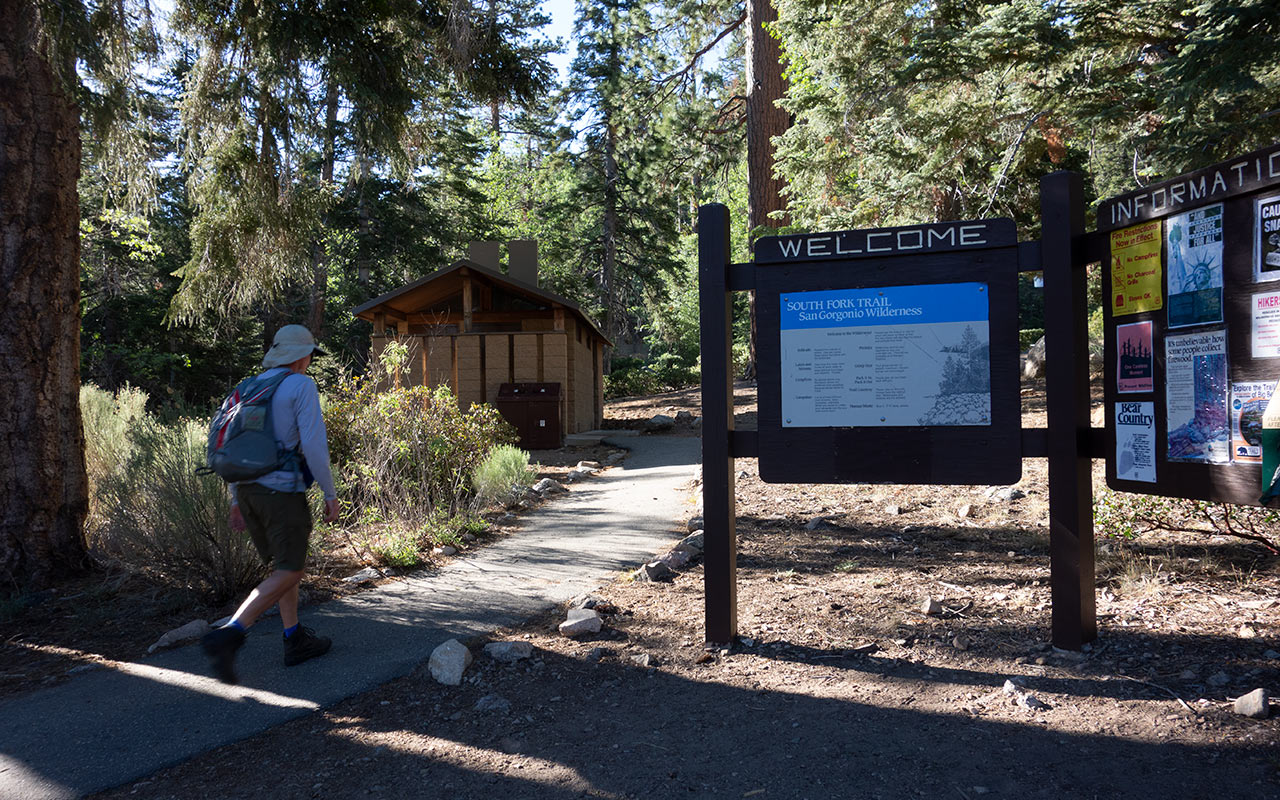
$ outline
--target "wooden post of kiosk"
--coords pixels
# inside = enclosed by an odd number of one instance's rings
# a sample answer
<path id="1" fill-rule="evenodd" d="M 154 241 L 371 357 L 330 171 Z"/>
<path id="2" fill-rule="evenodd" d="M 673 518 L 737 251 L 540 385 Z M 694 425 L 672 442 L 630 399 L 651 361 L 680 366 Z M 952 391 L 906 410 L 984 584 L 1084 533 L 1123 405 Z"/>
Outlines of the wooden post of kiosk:
<path id="1" fill-rule="evenodd" d="M 1046 383 L 1048 434 L 1048 457 L 1052 623 L 1052 642 L 1058 648 L 1076 650 L 1096 638 L 1095 582 L 1090 445 L 1090 409 L 1087 320 L 1086 263 L 1081 242 L 1084 232 L 1083 180 L 1079 173 L 1055 172 L 1040 180 L 1042 232 L 1041 247 L 1045 300 Z"/>
<path id="2" fill-rule="evenodd" d="M 736 589 L 735 475 L 731 439 L 734 424 L 732 369 L 732 296 L 728 287 L 730 235 L 728 208 L 720 203 L 701 206 L 699 213 L 699 281 L 702 407 L 703 411 L 702 449 L 706 639 L 709 643 L 730 644 L 737 634 Z"/>

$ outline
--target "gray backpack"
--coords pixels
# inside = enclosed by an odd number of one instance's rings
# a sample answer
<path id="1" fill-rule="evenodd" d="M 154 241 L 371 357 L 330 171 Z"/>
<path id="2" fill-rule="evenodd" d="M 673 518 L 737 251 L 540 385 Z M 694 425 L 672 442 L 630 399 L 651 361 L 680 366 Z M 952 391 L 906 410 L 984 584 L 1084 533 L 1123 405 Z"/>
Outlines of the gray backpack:
<path id="1" fill-rule="evenodd" d="M 251 480 L 278 470 L 298 470 L 298 449 L 284 450 L 275 439 L 272 412 L 272 399 L 279 385 L 293 372 L 285 371 L 264 378 L 251 378 L 241 382 L 221 406 L 210 426 L 206 453 L 207 465 L 196 470 L 200 474 L 216 474 L 229 483 Z"/>

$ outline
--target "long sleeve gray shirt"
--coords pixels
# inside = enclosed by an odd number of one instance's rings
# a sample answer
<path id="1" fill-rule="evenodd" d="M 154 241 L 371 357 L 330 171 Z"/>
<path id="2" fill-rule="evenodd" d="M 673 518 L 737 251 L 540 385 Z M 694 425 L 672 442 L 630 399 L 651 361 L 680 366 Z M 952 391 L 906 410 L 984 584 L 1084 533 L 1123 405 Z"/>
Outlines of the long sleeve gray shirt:
<path id="1" fill-rule="evenodd" d="M 286 449 L 299 447 L 306 464 L 327 500 L 335 499 L 337 495 L 331 471 L 326 431 L 320 406 L 318 389 L 313 379 L 305 375 L 295 374 L 287 377 L 280 383 L 272 399 L 272 415 L 275 437 L 279 445 Z M 280 469 L 252 481 L 268 488 L 283 492 L 305 492 L 306 486 L 300 473 Z M 287 367 L 277 367 L 263 372 L 257 378 L 263 378 Z"/>

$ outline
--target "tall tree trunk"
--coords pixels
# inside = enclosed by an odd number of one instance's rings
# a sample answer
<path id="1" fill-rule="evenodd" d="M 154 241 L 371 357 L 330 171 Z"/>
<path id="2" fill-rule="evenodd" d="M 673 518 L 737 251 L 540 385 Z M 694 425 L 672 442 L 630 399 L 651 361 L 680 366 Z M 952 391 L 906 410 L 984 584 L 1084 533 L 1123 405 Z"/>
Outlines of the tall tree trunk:
<path id="1" fill-rule="evenodd" d="M 605 180 L 604 193 L 605 202 L 602 223 L 603 255 L 601 287 L 605 298 L 604 322 L 606 335 L 616 343 L 619 339 L 619 321 L 615 312 L 617 290 L 616 285 L 619 201 L 618 196 L 618 167 L 616 159 L 616 131 L 613 120 L 605 120 L 604 173 Z M 604 369 L 606 373 L 610 372 L 612 348 L 606 349 Z"/>
<path id="2" fill-rule="evenodd" d="M 43 586 L 88 566 L 82 531 L 89 503 L 79 402 L 79 216 L 77 186 L 80 162 L 79 115 L 71 94 L 42 51 L 34 2 L 0 0 L 0 103 L 0 284 L 5 294 L 0 306 L 0 374 L 5 375 L 5 390 L 0 393 L 0 494 L 0 591 Z M 65 63 L 63 75 L 74 76 L 72 63 Z"/>
<path id="3" fill-rule="evenodd" d="M 312 280 L 308 321 L 308 328 L 317 339 L 322 336 L 326 310 L 328 275 L 328 260 L 324 255 L 323 231 L 312 244 Z M 339 97 L 336 83 L 331 79 L 328 84 L 326 98 L 326 123 L 323 148 L 322 181 L 331 192 L 336 158 L 336 141 Z"/>
<path id="4" fill-rule="evenodd" d="M 773 138 L 786 132 L 789 125 L 789 115 L 775 104 L 785 94 L 786 86 L 782 73 L 780 47 L 778 42 L 763 29 L 765 24 L 776 22 L 777 12 L 770 0 L 747 0 L 747 67 L 749 71 L 746 106 L 748 177 L 748 225 L 753 246 L 756 229 L 761 226 L 781 227 L 789 223 L 785 216 L 774 219 L 770 215 L 786 208 L 782 197 L 783 181 L 775 176 Z M 751 307 L 750 362 L 747 368 L 747 377 L 754 377 L 756 360 L 755 295 L 751 292 Z"/>

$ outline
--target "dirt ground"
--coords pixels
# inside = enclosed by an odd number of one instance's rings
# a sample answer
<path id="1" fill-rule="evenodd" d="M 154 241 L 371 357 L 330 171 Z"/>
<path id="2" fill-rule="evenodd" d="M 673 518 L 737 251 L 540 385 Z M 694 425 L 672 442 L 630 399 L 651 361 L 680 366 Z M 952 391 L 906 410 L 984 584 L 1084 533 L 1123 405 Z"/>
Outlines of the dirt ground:
<path id="1" fill-rule="evenodd" d="M 1231 699 L 1260 687 L 1280 693 L 1280 561 L 1254 545 L 1223 538 L 1152 535 L 1130 543 L 1098 537 L 1098 639 L 1083 653 L 1057 651 L 1050 646 L 1046 475 L 1044 461 L 1029 459 L 1015 496 L 998 496 L 999 487 L 769 485 L 759 481 L 755 460 L 738 460 L 738 643 L 722 651 L 703 648 L 702 562 L 693 562 L 668 583 L 637 583 L 622 574 L 595 594 L 606 628 L 583 640 L 558 635 L 563 609 L 469 644 L 477 657 L 461 687 L 439 686 L 425 669 L 330 708 L 104 794 L 100 798 L 328 798 L 332 797 L 565 798 L 749 797 L 770 798 L 1259 798 L 1280 796 L 1280 713 L 1260 721 L 1233 714 Z M 698 409 L 696 391 L 612 403 L 606 413 L 615 427 L 633 426 L 654 413 Z M 480 652 L 485 641 L 528 640 L 535 655 L 514 664 L 500 664 Z M 1025 424 L 1043 425 L 1043 392 L 1034 386 L 1024 393 Z M 754 393 L 738 388 L 739 427 L 753 427 Z M 564 465 L 592 456 L 565 451 Z"/>

